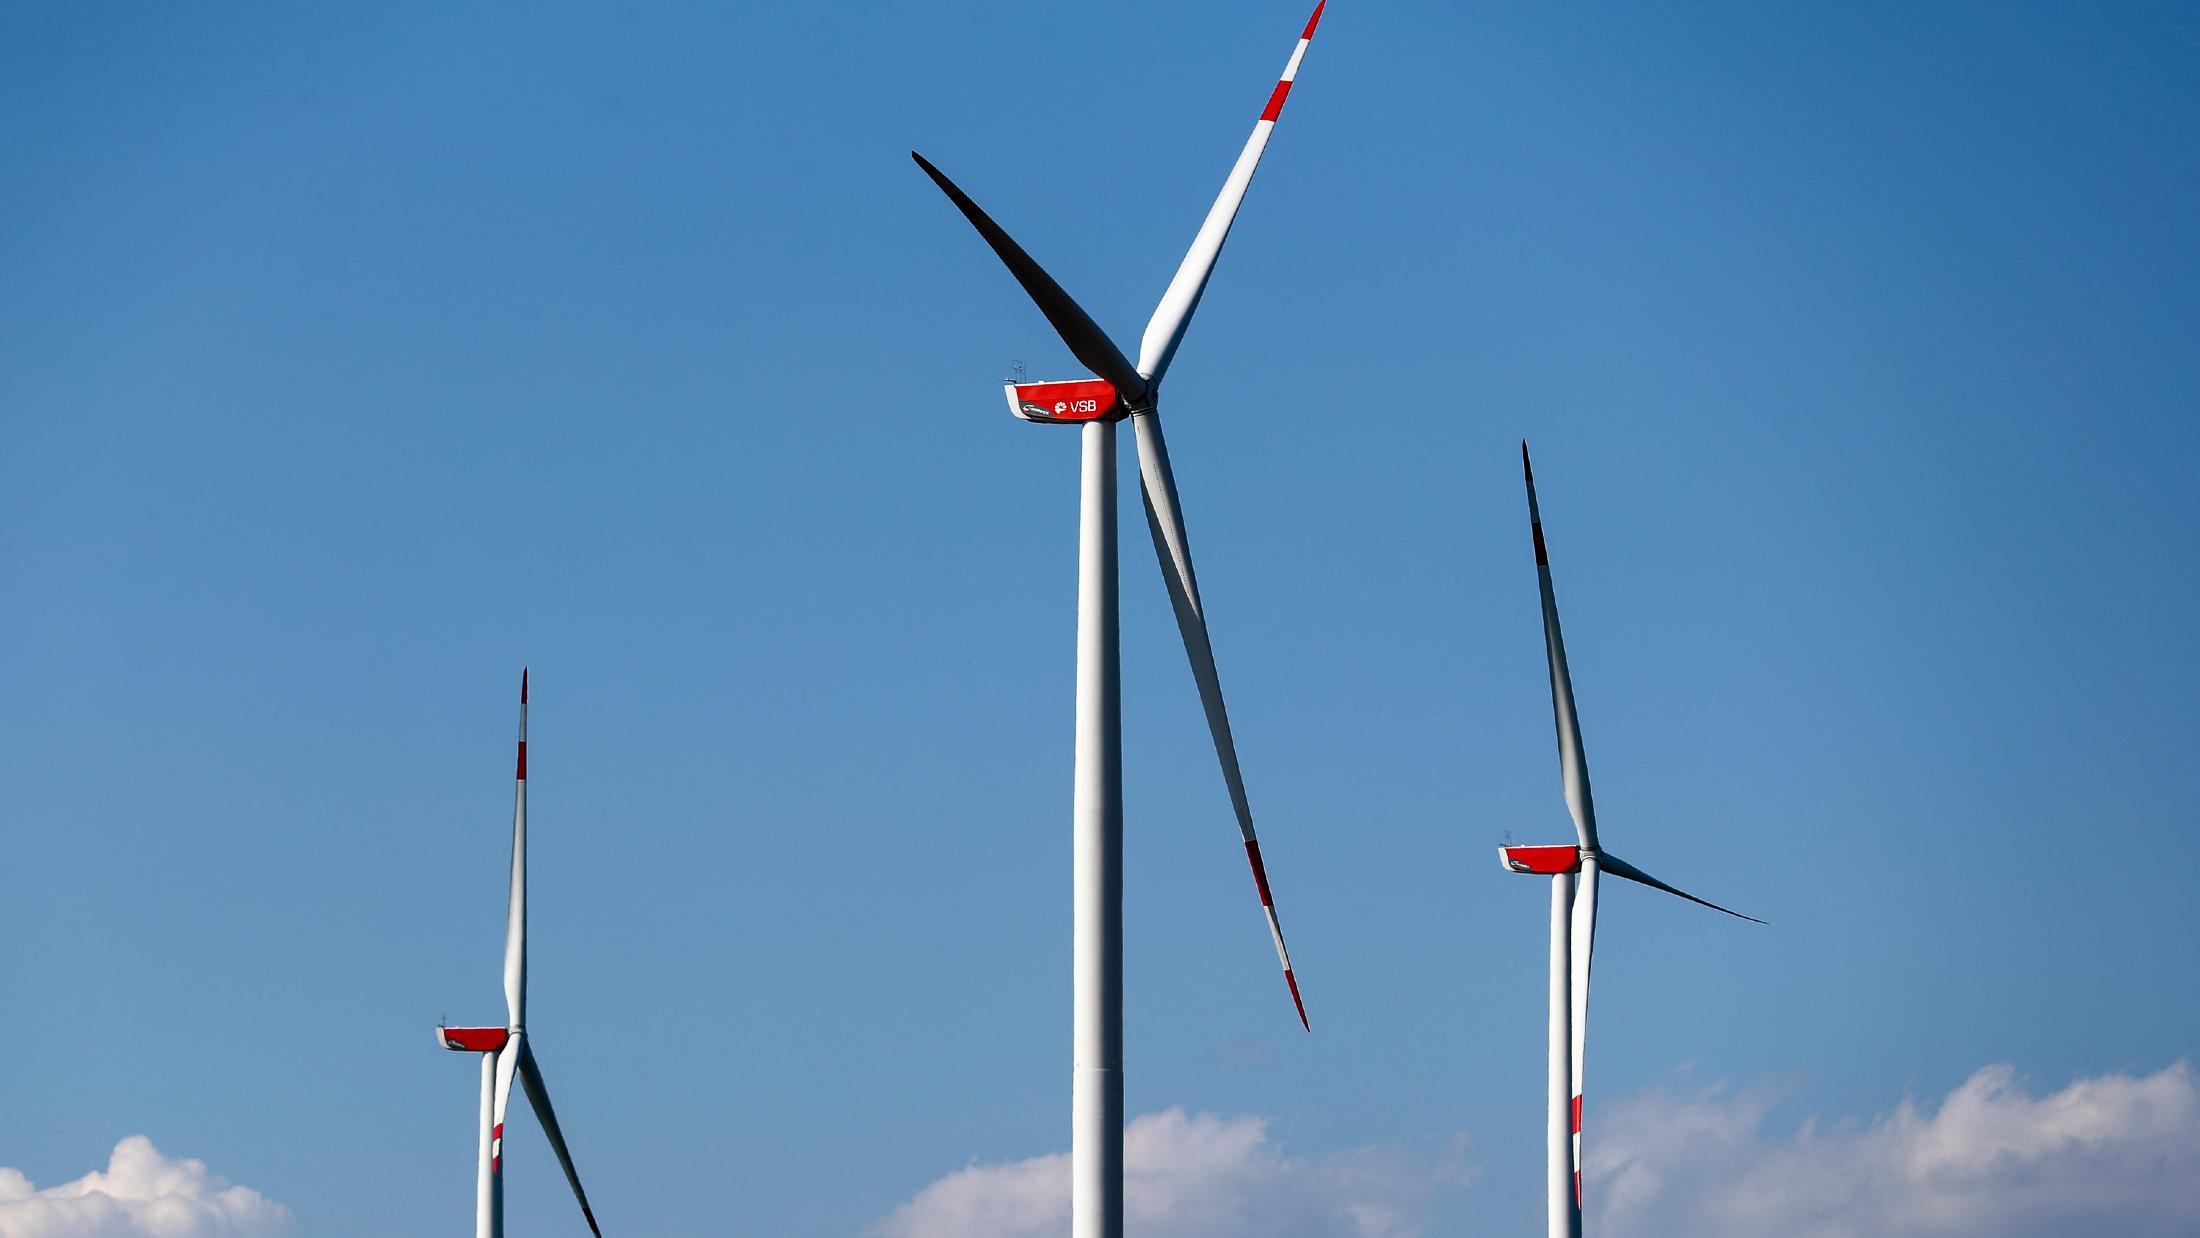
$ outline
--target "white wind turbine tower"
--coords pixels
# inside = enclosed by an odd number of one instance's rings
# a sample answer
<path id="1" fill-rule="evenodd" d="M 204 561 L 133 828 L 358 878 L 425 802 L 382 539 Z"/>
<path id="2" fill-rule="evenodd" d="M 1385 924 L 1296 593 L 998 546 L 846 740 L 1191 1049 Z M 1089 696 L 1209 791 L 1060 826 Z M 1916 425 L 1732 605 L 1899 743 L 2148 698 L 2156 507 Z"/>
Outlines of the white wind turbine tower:
<path id="1" fill-rule="evenodd" d="M 523 668 L 518 735 L 513 839 L 503 977 L 509 1024 L 492 1028 L 437 1027 L 437 1042 L 448 1050 L 481 1054 L 482 1068 L 476 1238 L 503 1238 L 503 1134 L 512 1086 L 516 1074 L 570 1183 L 591 1232 L 602 1238 L 558 1123 L 526 1032 L 526 938 L 527 674 Z"/>
<path id="2" fill-rule="evenodd" d="M 1178 496 L 1156 407 L 1161 382 L 1191 319 L 1322 14 L 1318 4 L 1230 174 L 1146 327 L 1136 368 L 1075 301 L 966 194 L 920 154 L 911 155 L 986 240 L 1095 380 L 1007 385 L 1010 410 L 1025 421 L 1081 425 L 1082 447 L 1074 788 L 1072 1238 L 1119 1238 L 1123 1227 L 1122 834 L 1115 423 L 1128 417 L 1136 439 L 1147 519 L 1269 928 L 1303 1028 L 1306 1016 L 1272 900 L 1217 674 Z"/>
<path id="3" fill-rule="evenodd" d="M 1582 1071 L 1586 1013 L 1599 872 L 1603 871 L 1755 923 L 1763 923 L 1670 886 L 1601 849 L 1586 764 L 1526 442 L 1522 452 L 1564 793 L 1577 830 L 1577 845 L 1500 847 L 1502 862 L 1508 871 L 1552 877 L 1549 1013 L 1549 1070 L 1547 1127 L 1547 1211 L 1549 1238 L 1579 1238 L 1582 1230 L 1581 1177 Z"/>

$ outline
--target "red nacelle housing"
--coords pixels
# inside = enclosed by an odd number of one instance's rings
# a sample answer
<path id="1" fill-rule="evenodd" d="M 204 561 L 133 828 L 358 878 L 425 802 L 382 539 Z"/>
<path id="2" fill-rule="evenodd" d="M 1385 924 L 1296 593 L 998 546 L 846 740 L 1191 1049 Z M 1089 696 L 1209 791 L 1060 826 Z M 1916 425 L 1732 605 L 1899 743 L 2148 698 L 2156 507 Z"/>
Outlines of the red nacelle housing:
<path id="1" fill-rule="evenodd" d="M 1510 871 L 1529 874 L 1552 875 L 1575 872 L 1581 868 L 1581 857 L 1579 848 L 1573 845 L 1551 845 L 1547 846 L 1513 846 L 1500 848 L 1502 861 Z"/>
<path id="2" fill-rule="evenodd" d="M 1019 419 L 1043 423 L 1076 423 L 1117 418 L 1123 415 L 1119 398 L 1113 386 L 1103 379 L 1079 380 L 1003 385 L 1011 411 Z"/>
<path id="3" fill-rule="evenodd" d="M 437 1027 L 438 1042 L 447 1050 L 463 1052 L 492 1053 L 499 1051 L 509 1042 L 510 1032 L 504 1028 L 459 1028 Z"/>

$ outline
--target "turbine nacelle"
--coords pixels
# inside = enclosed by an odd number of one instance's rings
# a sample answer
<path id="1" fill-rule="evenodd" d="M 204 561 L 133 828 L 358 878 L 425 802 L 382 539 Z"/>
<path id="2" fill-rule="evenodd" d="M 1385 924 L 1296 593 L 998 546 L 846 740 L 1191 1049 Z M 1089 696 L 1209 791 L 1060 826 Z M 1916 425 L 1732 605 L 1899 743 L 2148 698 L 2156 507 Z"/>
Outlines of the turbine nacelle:
<path id="1" fill-rule="evenodd" d="M 1094 421 L 1119 421 L 1132 411 L 1113 385 L 1101 378 L 1003 385 L 1012 415 L 1028 422 L 1051 424 L 1073 424 Z"/>
<path id="2" fill-rule="evenodd" d="M 1582 856 L 1579 846 L 1568 845 L 1503 846 L 1499 848 L 1502 865 L 1508 870 L 1515 873 L 1539 875 L 1557 875 L 1576 872 L 1581 868 Z"/>
<path id="3" fill-rule="evenodd" d="M 501 1051 L 511 1039 L 511 1030 L 504 1028 L 453 1028 L 439 1025 L 436 1030 L 438 1044 L 444 1049 L 456 1052 L 493 1053 Z"/>

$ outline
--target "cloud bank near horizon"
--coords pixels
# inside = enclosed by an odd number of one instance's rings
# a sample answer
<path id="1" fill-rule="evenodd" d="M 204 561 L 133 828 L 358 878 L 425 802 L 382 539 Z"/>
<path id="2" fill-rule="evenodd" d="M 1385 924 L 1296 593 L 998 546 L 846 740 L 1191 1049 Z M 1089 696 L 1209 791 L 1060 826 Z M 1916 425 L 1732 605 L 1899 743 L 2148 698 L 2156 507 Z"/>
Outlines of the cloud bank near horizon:
<path id="1" fill-rule="evenodd" d="M 2189 1064 L 2181 1061 L 2148 1076 L 2116 1074 L 2080 1079 L 2049 1095 L 2033 1097 L 2009 1065 L 1984 1066 L 1931 1109 L 1910 1100 L 1869 1122 L 1804 1120 L 1791 1136 L 1767 1133 L 1767 1118 L 1785 1091 L 1772 1087 L 1650 1090 L 1609 1106 L 1586 1147 L 1591 1228 L 1612 1235 L 1694 1234 L 1710 1238 L 1777 1233 L 1805 1238 L 2059 1238 L 2075 1233 L 2114 1233 L 2123 1238 L 2200 1234 L 2200 1084 Z"/>
<path id="2" fill-rule="evenodd" d="M 1791 1131 L 1772 1129 L 1771 1116 L 1792 1088 L 1660 1085 L 1602 1107 L 1587 1141 L 1589 1229 L 1618 1238 L 1649 1238 L 1678 1233 L 1720 1238 L 1781 1234 L 1804 1238 L 2063 1238 L 2072 1233 L 2115 1233 L 2121 1238 L 2200 1238 L 2200 1077 L 2183 1061 L 2149 1075 L 2113 1074 L 2079 1079 L 2058 1091 L 2035 1097 L 2010 1065 L 1986 1065 L 1933 1105 L 1910 1100 L 1869 1120 L 1807 1118 Z M 1321 1156 L 1295 1157 L 1274 1135 L 1270 1119 L 1169 1110 L 1135 1119 L 1126 1130 L 1126 1228 L 1162 1238 L 1419 1238 L 1455 1214 L 1480 1170 L 1467 1159 L 1464 1135 L 1435 1152 L 1384 1144 Z M 1014 1161 L 972 1164 L 937 1180 L 871 1227 L 872 1238 L 1053 1238 L 1069 1229 L 1069 1157 L 1060 1153 Z M 1474 1211 L 1515 1216 L 1528 1201 L 1483 1199 Z M 1541 1176 L 1502 1189 L 1538 1191 Z"/>
<path id="3" fill-rule="evenodd" d="M 1221 1115 L 1171 1109 L 1134 1119 L 1125 1130 L 1125 1228 L 1151 1238 L 1217 1238 L 1239 1234 L 1275 1238 L 1415 1238 L 1426 1232 L 1426 1216 L 1441 1196 L 1465 1190 L 1475 1174 L 1465 1163 L 1463 1137 L 1431 1153 L 1385 1144 L 1314 1157 L 1294 1157 L 1273 1134 L 1269 1118 Z M 973 1164 L 931 1184 L 870 1229 L 877 1238 L 1054 1238 L 1069 1230 L 1069 1157 L 1060 1152 L 1017 1161 Z"/>
<path id="4" fill-rule="evenodd" d="M 166 1157 L 145 1135 L 132 1135 L 117 1143 L 105 1171 L 94 1171 L 77 1180 L 40 1190 L 17 1169 L 0 1167 L 0 1238 L 292 1238 L 298 1230 L 290 1210 L 252 1190 L 211 1174 L 202 1161 Z"/>

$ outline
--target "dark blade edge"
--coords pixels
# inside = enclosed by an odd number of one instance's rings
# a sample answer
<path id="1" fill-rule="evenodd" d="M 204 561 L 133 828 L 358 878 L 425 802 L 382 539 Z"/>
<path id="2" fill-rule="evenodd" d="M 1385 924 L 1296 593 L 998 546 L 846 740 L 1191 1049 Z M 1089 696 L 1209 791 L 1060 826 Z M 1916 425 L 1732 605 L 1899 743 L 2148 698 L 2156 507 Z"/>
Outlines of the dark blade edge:
<path id="1" fill-rule="evenodd" d="M 1127 404 L 1138 405 L 1146 397 L 1148 384 L 1100 327 L 1030 255 L 956 184 L 920 154 L 912 150 L 911 157 L 944 192 L 1000 258 L 1080 362 L 1114 387 Z"/>
<path id="2" fill-rule="evenodd" d="M 1769 922 L 1733 910 L 1690 894 L 1658 879 L 1607 853 L 1598 852 L 1597 859 L 1601 867 L 1616 876 L 1648 886 L 1722 913 L 1762 925 Z"/>
<path id="3" fill-rule="evenodd" d="M 601 1232 L 594 1217 L 548 1096 L 547 1088 L 529 1044 L 523 1042 L 520 1049 L 519 1074 L 523 1089 L 542 1124 L 592 1233 L 601 1238 Z"/>

